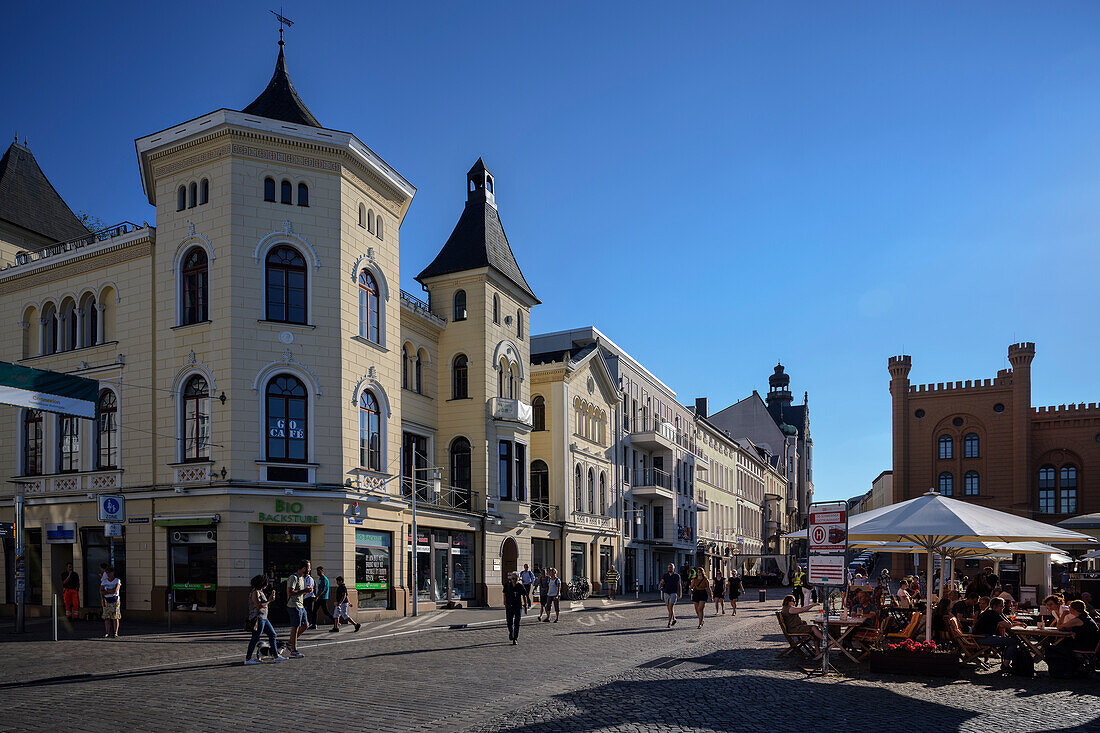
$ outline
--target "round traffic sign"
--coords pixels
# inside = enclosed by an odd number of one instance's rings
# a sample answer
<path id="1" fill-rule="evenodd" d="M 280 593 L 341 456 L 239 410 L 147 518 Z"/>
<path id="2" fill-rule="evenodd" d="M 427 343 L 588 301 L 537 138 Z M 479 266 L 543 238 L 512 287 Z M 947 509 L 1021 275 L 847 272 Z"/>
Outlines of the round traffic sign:
<path id="1" fill-rule="evenodd" d="M 120 506 L 118 500 L 112 497 L 104 499 L 104 510 L 109 514 L 114 514 L 118 513 Z"/>
<path id="2" fill-rule="evenodd" d="M 826 532 L 825 527 L 817 526 L 813 528 L 812 539 L 815 544 L 824 544 L 826 539 Z"/>

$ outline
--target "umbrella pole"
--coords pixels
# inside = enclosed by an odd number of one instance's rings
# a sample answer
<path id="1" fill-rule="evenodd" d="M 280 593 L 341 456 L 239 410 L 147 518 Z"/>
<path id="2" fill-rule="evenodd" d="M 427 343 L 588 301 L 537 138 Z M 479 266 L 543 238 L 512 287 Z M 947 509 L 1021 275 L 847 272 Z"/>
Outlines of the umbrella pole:
<path id="1" fill-rule="evenodd" d="M 927 548 L 926 570 L 927 578 L 927 584 L 926 586 L 929 590 L 926 602 L 926 641 L 932 641 L 932 596 L 931 592 L 933 579 L 933 552 L 930 544 Z"/>

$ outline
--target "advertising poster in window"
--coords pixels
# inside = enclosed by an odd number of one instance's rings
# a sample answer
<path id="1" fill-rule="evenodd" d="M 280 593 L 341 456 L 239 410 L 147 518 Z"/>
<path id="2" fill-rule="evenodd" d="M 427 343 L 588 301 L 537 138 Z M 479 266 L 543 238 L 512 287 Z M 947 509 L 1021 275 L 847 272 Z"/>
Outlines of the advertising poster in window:
<path id="1" fill-rule="evenodd" d="M 385 609 L 389 607 L 389 593 L 391 581 L 392 561 L 391 533 L 357 529 L 355 533 L 356 543 L 355 566 L 355 584 L 359 609 Z"/>

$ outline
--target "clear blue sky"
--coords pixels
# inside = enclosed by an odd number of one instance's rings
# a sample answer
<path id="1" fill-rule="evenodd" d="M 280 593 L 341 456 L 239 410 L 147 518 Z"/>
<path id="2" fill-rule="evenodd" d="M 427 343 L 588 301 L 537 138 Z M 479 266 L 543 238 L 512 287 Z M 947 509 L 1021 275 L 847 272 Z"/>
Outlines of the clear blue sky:
<path id="1" fill-rule="evenodd" d="M 1093 3 L 554 3 L 311 3 L 283 0 L 284 13 L 297 23 L 287 34 L 289 68 L 299 93 L 325 126 L 354 132 L 420 189 L 401 231 L 403 287 L 419 294 L 413 277 L 436 253 L 462 211 L 465 172 L 480 154 L 495 174 L 500 212 L 518 260 L 543 303 L 531 317 L 534 332 L 596 324 L 677 390 L 684 403 L 708 394 L 714 410 L 766 386 L 776 358 L 788 366 L 796 395 L 809 390 L 819 498 L 859 494 L 891 462 L 887 356 L 904 351 L 913 354 L 915 383 L 993 377 L 1013 340 L 1037 341 L 1033 391 L 1036 404 L 1100 400 L 1097 335 L 1100 193 L 1100 5 Z M 72 3 L 68 9 L 3 0 L 0 134 L 25 136 L 45 171 L 71 206 L 110 221 L 154 218 L 140 191 L 133 139 L 221 107 L 242 108 L 268 83 L 276 53 L 273 2 Z"/>

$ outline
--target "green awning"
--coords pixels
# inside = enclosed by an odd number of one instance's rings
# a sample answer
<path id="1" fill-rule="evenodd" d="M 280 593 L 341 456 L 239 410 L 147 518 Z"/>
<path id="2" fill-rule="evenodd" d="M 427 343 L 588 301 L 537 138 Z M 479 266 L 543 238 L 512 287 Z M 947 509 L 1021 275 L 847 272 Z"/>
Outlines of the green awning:
<path id="1" fill-rule="evenodd" d="M 194 526 L 204 526 L 213 525 L 217 522 L 214 516 L 209 517 L 189 518 L 161 518 L 154 521 L 154 525 L 165 527 Z"/>

